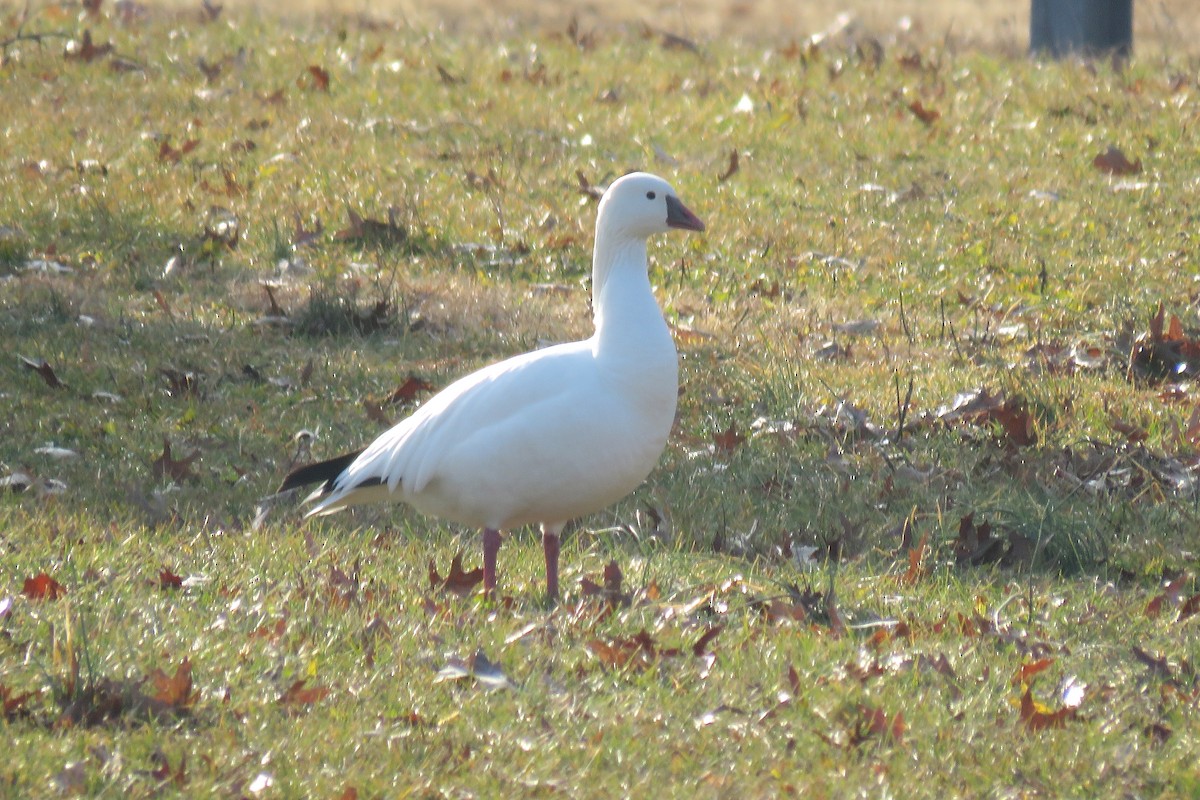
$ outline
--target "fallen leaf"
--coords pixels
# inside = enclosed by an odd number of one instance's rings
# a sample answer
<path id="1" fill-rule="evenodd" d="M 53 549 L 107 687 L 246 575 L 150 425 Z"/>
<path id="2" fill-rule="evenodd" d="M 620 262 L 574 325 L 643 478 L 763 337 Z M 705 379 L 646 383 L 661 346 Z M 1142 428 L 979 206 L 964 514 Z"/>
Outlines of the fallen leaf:
<path id="1" fill-rule="evenodd" d="M 737 150 L 732 150 L 730 154 L 728 166 L 717 178 L 719 183 L 723 183 L 739 171 L 739 156 Z"/>
<path id="2" fill-rule="evenodd" d="M 613 560 L 605 566 L 600 583 L 595 582 L 585 576 L 580 580 L 580 593 L 583 598 L 598 599 L 607 603 L 610 607 L 627 606 L 631 603 L 631 595 L 623 590 L 623 575 L 617 562 Z"/>
<path id="3" fill-rule="evenodd" d="M 63 388 L 65 385 L 58 378 L 50 364 L 43 359 L 32 359 L 22 356 L 18 356 L 19 360 L 23 366 L 39 374 L 46 384 L 52 388 Z"/>
<path id="4" fill-rule="evenodd" d="M 1140 158 L 1135 162 L 1130 162 L 1123 152 L 1113 145 L 1109 145 L 1106 151 L 1096 156 L 1092 162 L 1094 167 L 1108 174 L 1122 176 L 1136 174 L 1142 172 L 1142 164 Z"/>
<path id="5" fill-rule="evenodd" d="M 1032 688 L 1027 688 L 1020 700 L 1020 719 L 1028 729 L 1035 732 L 1051 728 L 1063 727 L 1068 720 L 1075 718 L 1077 709 L 1073 707 L 1063 707 L 1054 711 L 1035 700 L 1032 695 Z"/>
<path id="6" fill-rule="evenodd" d="M 184 711 L 194 704 L 199 697 L 199 691 L 193 692 L 192 669 L 189 659 L 185 657 L 176 669 L 173 675 L 169 675 L 157 668 L 146 677 L 151 689 L 147 696 L 152 712 L 159 713 Z"/>
<path id="7" fill-rule="evenodd" d="M 152 474 L 156 479 L 161 480 L 168 478 L 177 483 L 187 480 L 194 480 L 198 477 L 192 469 L 192 465 L 200 455 L 200 451 L 194 451 L 187 456 L 179 460 L 173 459 L 169 440 L 164 436 L 163 443 L 163 452 L 151 465 Z"/>
<path id="8" fill-rule="evenodd" d="M 180 148 L 177 149 L 171 146 L 168 139 L 163 139 L 159 147 L 158 158 L 159 162 L 168 162 L 174 164 L 179 163 L 183 157 L 193 151 L 200 143 L 198 139 L 189 139 L 184 141 Z"/>
<path id="9" fill-rule="evenodd" d="M 394 246 L 403 244 L 408 238 L 408 230 L 398 220 L 398 211 L 395 207 L 389 208 L 389 221 L 385 222 L 364 217 L 359 214 L 353 209 L 348 207 L 347 212 L 349 223 L 347 227 L 335 233 L 333 238 L 338 241 L 352 241 L 379 246 Z"/>
<path id="10" fill-rule="evenodd" d="M 4 684 L 0 684 L 0 708 L 2 708 L 3 719 L 10 722 L 29 715 L 30 711 L 26 706 L 28 700 L 37 696 L 38 692 L 17 693 Z"/>
<path id="11" fill-rule="evenodd" d="M 706 630 L 692 647 L 692 651 L 693 655 L 700 657 L 704 656 L 709 650 L 709 646 L 724 629 L 724 625 L 714 625 L 708 627 Z"/>
<path id="12" fill-rule="evenodd" d="M 927 531 L 922 537 L 917 547 L 909 550 L 908 555 L 909 566 L 904 575 L 900 577 L 899 582 L 901 586 L 913 586 L 922 579 L 927 573 L 924 563 L 929 535 Z M 911 518 L 910 516 L 905 523 L 904 535 L 911 535 L 908 530 L 908 522 Z"/>
<path id="13" fill-rule="evenodd" d="M 472 593 L 483 580 L 483 568 L 477 568 L 468 572 L 462 569 L 462 551 L 458 551 L 453 557 L 449 572 L 445 578 L 440 577 L 432 558 L 429 563 L 429 572 L 430 590 L 448 591 L 463 598 Z"/>
<path id="14" fill-rule="evenodd" d="M 306 88 L 311 90 L 328 92 L 330 83 L 330 75 L 328 71 L 317 65 L 311 65 L 307 67 L 305 74 L 300 77 L 297 81 L 297 85 L 301 88 Z"/>
<path id="15" fill-rule="evenodd" d="M 1031 678 L 1041 673 L 1054 663 L 1055 658 L 1044 658 L 1039 660 L 1027 663 L 1023 663 L 1018 669 L 1011 680 L 1012 685 L 1023 685 L 1028 683 Z"/>
<path id="16" fill-rule="evenodd" d="M 330 688 L 321 686 L 306 687 L 307 679 L 301 679 L 296 681 L 278 698 L 277 703 L 286 706 L 312 705 L 326 698 L 331 692 Z"/>
<path id="17" fill-rule="evenodd" d="M 679 655 L 677 649 L 660 649 L 651 634 L 644 629 L 633 636 L 616 638 L 609 640 L 593 639 L 587 643 L 587 648 L 604 667 L 612 669 L 628 669 L 639 671 L 648 668 L 660 658 Z"/>
<path id="18" fill-rule="evenodd" d="M 168 567 L 163 567 L 160 571 L 158 579 L 159 583 L 159 588 L 163 590 L 176 589 L 182 588 L 183 582 L 181 577 L 175 574 Z"/>
<path id="19" fill-rule="evenodd" d="M 1132 648 L 1132 652 L 1134 656 L 1139 662 L 1148 667 L 1154 672 L 1164 677 L 1171 677 L 1172 670 L 1168 661 L 1165 657 L 1152 655 L 1135 644 Z"/>
<path id="20" fill-rule="evenodd" d="M 925 107 L 920 100 L 915 100 L 906 106 L 910 112 L 926 126 L 930 126 L 940 118 L 940 113 L 936 110 Z"/>
<path id="21" fill-rule="evenodd" d="M 23 594 L 28 598 L 34 600 L 56 600 L 64 596 L 67 592 L 66 588 L 46 573 L 42 572 L 32 578 L 25 579 L 23 586 Z"/>
<path id="22" fill-rule="evenodd" d="M 1200 592 L 1190 597 L 1182 604 L 1176 621 L 1181 622 L 1200 612 Z"/>
<path id="23" fill-rule="evenodd" d="M 69 60 L 77 60 L 89 63 L 111 53 L 114 49 L 112 43 L 94 44 L 90 30 L 86 28 L 80 40 L 70 40 L 65 47 L 64 55 Z"/>
<path id="24" fill-rule="evenodd" d="M 746 437 L 737 431 L 735 423 L 731 422 L 725 431 L 713 435 L 713 440 L 717 453 L 730 453 L 736 450 L 740 444 L 744 442 Z"/>

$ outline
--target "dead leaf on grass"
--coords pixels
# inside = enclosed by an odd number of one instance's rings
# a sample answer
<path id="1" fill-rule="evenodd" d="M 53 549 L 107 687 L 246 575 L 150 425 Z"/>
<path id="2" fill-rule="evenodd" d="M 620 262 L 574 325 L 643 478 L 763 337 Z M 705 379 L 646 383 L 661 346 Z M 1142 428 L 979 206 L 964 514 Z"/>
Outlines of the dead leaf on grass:
<path id="1" fill-rule="evenodd" d="M 1123 176 L 1137 174 L 1142 171 L 1142 163 L 1140 159 L 1135 162 L 1130 162 L 1123 152 L 1114 145 L 1109 145 L 1105 152 L 1097 155 L 1092 162 L 1094 167 L 1101 171 L 1111 175 Z"/>
<path id="2" fill-rule="evenodd" d="M 60 381 L 51 365 L 45 359 L 32 359 L 22 356 L 18 356 L 19 360 L 24 367 L 37 373 L 50 388 L 64 388 L 65 384 Z"/>
<path id="3" fill-rule="evenodd" d="M 32 600 L 56 600 L 64 596 L 67 592 L 66 588 L 46 573 L 42 572 L 33 577 L 25 579 L 23 586 L 23 595 Z"/>
<path id="4" fill-rule="evenodd" d="M 294 682 L 276 701 L 280 705 L 291 707 L 312 705 L 328 697 L 331 692 L 330 688 L 322 686 L 306 686 L 307 680 L 301 679 Z"/>
<path id="5" fill-rule="evenodd" d="M 481 567 L 465 572 L 462 567 L 462 550 L 454 555 L 448 574 L 444 578 L 440 576 L 434 561 L 430 560 L 428 568 L 431 591 L 436 590 L 447 591 L 461 597 L 469 596 L 483 580 L 483 571 Z"/>
<path id="6" fill-rule="evenodd" d="M 171 446 L 168 439 L 164 436 L 163 443 L 163 453 L 151 465 L 152 475 L 159 480 L 168 478 L 176 483 L 180 483 L 186 480 L 194 480 L 199 477 L 192 469 L 192 465 L 200 455 L 200 451 L 194 451 L 180 460 L 176 460 L 172 457 Z"/>

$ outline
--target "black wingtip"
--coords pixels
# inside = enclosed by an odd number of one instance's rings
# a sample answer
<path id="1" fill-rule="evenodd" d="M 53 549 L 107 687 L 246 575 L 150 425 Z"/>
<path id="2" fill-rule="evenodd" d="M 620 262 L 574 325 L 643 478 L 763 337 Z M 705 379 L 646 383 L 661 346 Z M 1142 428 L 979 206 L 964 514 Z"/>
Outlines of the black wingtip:
<path id="1" fill-rule="evenodd" d="M 280 493 L 303 486 L 319 483 L 329 483 L 338 477 L 363 451 L 359 450 L 354 452 L 294 469 L 285 478 L 276 493 Z"/>

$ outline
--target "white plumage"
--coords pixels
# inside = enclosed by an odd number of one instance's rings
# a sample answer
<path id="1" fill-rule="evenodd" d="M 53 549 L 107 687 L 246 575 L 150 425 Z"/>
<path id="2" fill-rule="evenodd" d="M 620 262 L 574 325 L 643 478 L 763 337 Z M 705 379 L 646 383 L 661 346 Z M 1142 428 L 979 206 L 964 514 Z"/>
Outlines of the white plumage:
<path id="1" fill-rule="evenodd" d="M 705 225 L 679 201 L 663 178 L 637 172 L 615 180 L 599 202 L 593 260 L 593 302 L 596 330 L 592 337 L 509 358 L 458 379 L 361 451 L 293 471 L 279 491 L 310 483 L 322 483 L 309 499 L 318 501 L 308 515 L 331 513 L 351 505 L 380 501 L 404 501 L 424 513 L 483 530 L 485 590 L 495 589 L 495 562 L 501 532 L 537 522 L 542 526 L 549 597 L 557 597 L 559 533 L 569 520 L 602 509 L 635 489 L 654 467 L 664 447 L 673 421 L 678 390 L 677 357 L 673 341 L 652 292 L 647 272 L 646 239 L 672 227 L 701 231 Z"/>

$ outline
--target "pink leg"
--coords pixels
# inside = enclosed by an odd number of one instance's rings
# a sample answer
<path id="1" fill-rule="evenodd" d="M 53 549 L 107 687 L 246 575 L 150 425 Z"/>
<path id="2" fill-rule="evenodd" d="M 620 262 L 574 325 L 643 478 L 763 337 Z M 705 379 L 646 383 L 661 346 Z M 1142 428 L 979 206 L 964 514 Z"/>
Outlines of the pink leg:
<path id="1" fill-rule="evenodd" d="M 543 526 L 543 546 L 545 558 L 546 570 L 547 596 L 551 601 L 556 601 L 558 597 L 559 579 L 560 529 Z"/>
<path id="2" fill-rule="evenodd" d="M 499 531 L 485 528 L 482 533 L 484 557 L 483 562 L 485 596 L 494 597 L 497 583 L 496 576 L 496 567 L 497 555 L 501 542 L 501 536 Z"/>

